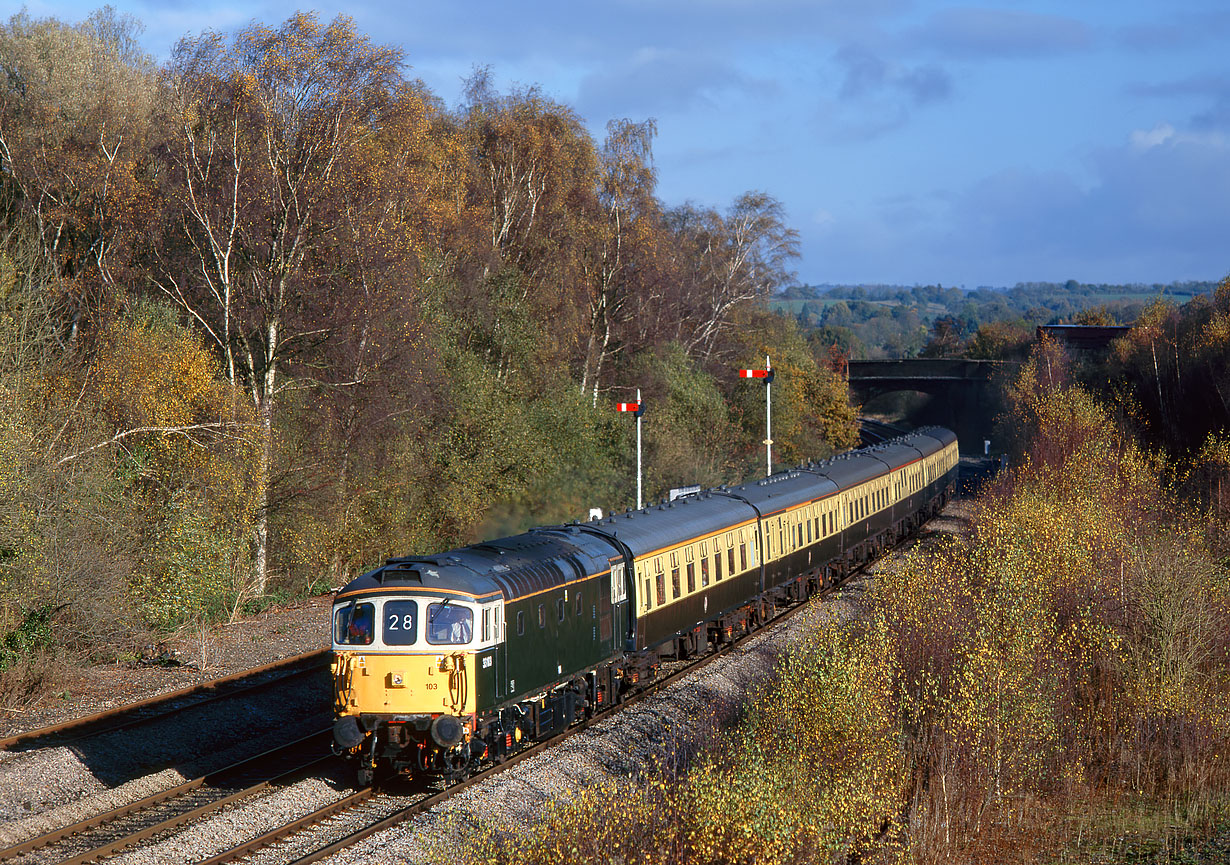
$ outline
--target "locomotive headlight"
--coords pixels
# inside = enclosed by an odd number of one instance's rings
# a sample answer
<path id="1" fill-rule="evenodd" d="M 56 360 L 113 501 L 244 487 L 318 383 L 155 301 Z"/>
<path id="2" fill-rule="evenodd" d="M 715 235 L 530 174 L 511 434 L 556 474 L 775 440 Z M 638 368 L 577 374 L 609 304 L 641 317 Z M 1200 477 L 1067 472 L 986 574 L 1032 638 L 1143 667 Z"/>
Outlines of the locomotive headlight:
<path id="1" fill-rule="evenodd" d="M 391 687 L 404 687 L 404 673 L 400 671 L 395 671 L 390 673 Z"/>

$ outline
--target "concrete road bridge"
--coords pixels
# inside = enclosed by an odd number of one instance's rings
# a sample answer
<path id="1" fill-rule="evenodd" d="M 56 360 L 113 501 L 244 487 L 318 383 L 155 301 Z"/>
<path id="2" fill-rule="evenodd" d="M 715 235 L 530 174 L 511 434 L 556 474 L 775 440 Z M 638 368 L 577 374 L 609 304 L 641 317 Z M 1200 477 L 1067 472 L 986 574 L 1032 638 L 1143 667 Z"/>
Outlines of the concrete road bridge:
<path id="1" fill-rule="evenodd" d="M 853 399 L 862 405 L 864 413 L 883 415 L 910 425 L 941 424 L 957 432 L 963 454 L 983 454 L 985 441 L 991 440 L 990 453 L 998 453 L 1001 449 L 993 433 L 994 422 L 1004 409 L 1001 396 L 1003 383 L 1016 375 L 1020 365 L 1016 362 L 933 358 L 849 361 L 848 381 Z"/>

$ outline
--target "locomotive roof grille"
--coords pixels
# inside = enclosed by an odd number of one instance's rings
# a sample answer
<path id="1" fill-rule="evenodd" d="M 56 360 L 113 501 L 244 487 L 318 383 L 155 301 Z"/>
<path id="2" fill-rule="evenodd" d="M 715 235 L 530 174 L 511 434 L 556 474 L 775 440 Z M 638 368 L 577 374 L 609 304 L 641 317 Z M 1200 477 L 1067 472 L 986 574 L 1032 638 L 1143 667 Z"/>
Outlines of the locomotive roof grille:
<path id="1" fill-rule="evenodd" d="M 378 578 L 381 583 L 393 581 L 422 584 L 422 573 L 416 568 L 412 569 L 403 567 L 386 567 L 379 572 Z"/>

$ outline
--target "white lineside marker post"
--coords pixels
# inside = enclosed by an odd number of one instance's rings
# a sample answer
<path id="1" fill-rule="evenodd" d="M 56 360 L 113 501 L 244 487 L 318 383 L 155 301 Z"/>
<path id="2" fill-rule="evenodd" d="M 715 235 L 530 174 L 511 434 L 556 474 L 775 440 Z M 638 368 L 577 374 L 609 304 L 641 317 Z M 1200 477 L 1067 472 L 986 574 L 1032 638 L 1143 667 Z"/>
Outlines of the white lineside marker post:
<path id="1" fill-rule="evenodd" d="M 771 384 L 774 376 L 770 359 L 766 354 L 766 364 L 764 369 L 740 369 L 740 376 L 744 378 L 755 378 L 764 379 L 766 388 L 766 438 L 764 442 L 766 446 L 766 476 L 772 476 L 772 461 L 771 412 Z"/>
<path id="2" fill-rule="evenodd" d="M 637 401 L 633 403 L 622 402 L 617 404 L 618 411 L 635 413 L 637 424 L 637 510 L 643 509 L 642 488 L 642 433 L 641 420 L 644 410 L 640 389 L 637 388 Z"/>

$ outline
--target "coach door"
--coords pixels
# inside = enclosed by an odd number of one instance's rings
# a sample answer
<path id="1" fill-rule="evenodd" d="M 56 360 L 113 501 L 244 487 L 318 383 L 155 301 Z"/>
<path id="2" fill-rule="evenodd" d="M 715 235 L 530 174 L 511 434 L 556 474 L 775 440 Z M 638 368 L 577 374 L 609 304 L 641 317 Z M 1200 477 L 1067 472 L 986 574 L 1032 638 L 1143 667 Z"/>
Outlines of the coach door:
<path id="1" fill-rule="evenodd" d="M 610 610 L 603 618 L 601 624 L 601 637 L 603 645 L 608 646 L 614 651 L 622 651 L 624 638 L 628 631 L 627 610 L 627 575 L 625 562 L 621 558 L 611 560 L 610 579 Z"/>

